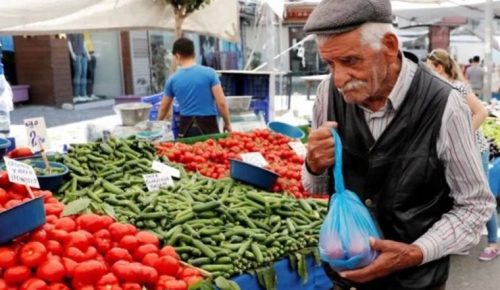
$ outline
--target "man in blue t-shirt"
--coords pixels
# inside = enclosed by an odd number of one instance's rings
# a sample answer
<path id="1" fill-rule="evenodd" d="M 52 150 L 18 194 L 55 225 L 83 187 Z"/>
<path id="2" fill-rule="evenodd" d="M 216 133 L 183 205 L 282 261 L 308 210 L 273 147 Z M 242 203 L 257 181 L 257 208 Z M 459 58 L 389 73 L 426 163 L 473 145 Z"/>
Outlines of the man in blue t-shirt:
<path id="1" fill-rule="evenodd" d="M 196 64 L 195 57 L 194 43 L 190 40 L 186 38 L 180 38 L 173 44 L 173 53 L 179 65 L 178 71 L 167 80 L 163 99 L 160 106 L 158 120 L 164 120 L 171 107 L 174 98 L 176 98 L 180 108 L 180 120 L 179 137 L 191 137 L 200 135 L 220 133 L 216 118 L 217 117 L 217 107 L 224 122 L 224 131 L 231 132 L 231 126 L 229 116 L 229 111 L 225 100 L 225 96 L 217 74 L 212 68 L 202 66 Z"/>

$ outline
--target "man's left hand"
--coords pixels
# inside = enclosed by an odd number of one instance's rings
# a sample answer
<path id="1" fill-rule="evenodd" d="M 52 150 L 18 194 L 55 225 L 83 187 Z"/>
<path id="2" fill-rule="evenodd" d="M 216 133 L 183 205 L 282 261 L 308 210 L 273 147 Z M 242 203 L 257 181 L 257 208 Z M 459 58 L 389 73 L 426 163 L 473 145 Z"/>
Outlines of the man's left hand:
<path id="1" fill-rule="evenodd" d="M 371 248 L 379 253 L 379 256 L 369 265 L 364 268 L 340 273 L 340 276 L 351 281 L 359 283 L 364 283 L 387 276 L 397 271 L 416 266 L 421 264 L 423 259 L 423 254 L 421 250 L 418 246 L 401 243 L 387 240 L 378 240 L 370 237 Z"/>

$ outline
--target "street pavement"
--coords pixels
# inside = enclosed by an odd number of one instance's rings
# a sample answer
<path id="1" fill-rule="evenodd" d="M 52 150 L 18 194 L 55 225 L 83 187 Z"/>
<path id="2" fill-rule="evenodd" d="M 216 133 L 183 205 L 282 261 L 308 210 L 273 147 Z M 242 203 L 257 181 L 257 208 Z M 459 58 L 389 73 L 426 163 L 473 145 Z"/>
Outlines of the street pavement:
<path id="1" fill-rule="evenodd" d="M 11 113 L 11 135 L 13 135 L 19 140 L 18 144 L 24 144 L 26 138 L 23 123 L 23 119 L 44 116 L 48 128 L 48 132 L 52 143 L 68 144 L 74 142 L 85 142 L 85 136 L 84 129 L 86 124 L 93 123 L 99 126 L 109 126 L 120 123 L 117 116 L 114 113 L 111 107 L 94 109 L 73 111 L 40 106 L 27 106 L 18 108 Z M 500 290 L 500 257 L 494 261 L 486 262 L 482 262 L 477 259 L 479 255 L 486 245 L 486 237 L 482 236 L 480 244 L 472 249 L 469 256 L 453 256 L 452 259 L 450 276 L 446 290 Z"/>

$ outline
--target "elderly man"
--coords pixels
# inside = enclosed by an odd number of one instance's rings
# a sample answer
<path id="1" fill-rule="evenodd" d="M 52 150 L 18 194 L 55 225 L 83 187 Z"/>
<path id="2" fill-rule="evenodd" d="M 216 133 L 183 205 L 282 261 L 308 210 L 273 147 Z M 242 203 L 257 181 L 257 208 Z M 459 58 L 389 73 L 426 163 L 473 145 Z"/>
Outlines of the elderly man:
<path id="1" fill-rule="evenodd" d="M 491 215 L 495 201 L 490 191 L 476 150 L 469 109 L 460 94 L 445 81 L 432 73 L 412 54 L 401 52 L 392 25 L 392 12 L 389 0 L 323 0 L 312 13 L 305 27 L 306 33 L 317 35 L 318 47 L 323 60 L 330 65 L 332 77 L 323 81 L 319 86 L 313 114 L 313 130 L 309 138 L 309 148 L 303 172 L 303 182 L 306 189 L 315 194 L 332 193 L 332 167 L 334 163 L 334 141 L 329 130 L 333 127 L 337 130 L 343 142 L 343 172 L 347 188 L 357 194 L 370 210 L 379 227 L 383 240 L 371 239 L 371 246 L 380 254 L 374 262 L 365 268 L 335 274 L 326 264 L 325 269 L 334 282 L 336 289 L 381 290 L 426 289 L 444 289 L 448 276 L 450 254 L 466 252 L 479 241 L 481 229 Z"/>

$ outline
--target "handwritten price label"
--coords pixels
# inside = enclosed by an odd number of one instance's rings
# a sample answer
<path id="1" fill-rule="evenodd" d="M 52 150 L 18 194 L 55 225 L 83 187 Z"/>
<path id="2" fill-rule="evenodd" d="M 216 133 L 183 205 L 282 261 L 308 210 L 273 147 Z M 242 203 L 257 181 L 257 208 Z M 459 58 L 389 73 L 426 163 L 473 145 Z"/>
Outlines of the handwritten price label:
<path id="1" fill-rule="evenodd" d="M 179 170 L 172 167 L 164 164 L 155 160 L 152 164 L 152 169 L 153 169 L 161 173 L 163 173 L 176 178 L 180 178 L 180 172 Z"/>
<path id="2" fill-rule="evenodd" d="M 260 167 L 263 167 L 268 165 L 268 163 L 261 153 L 259 152 L 254 152 L 252 153 L 247 153 L 241 154 L 241 156 L 244 162 Z"/>
<path id="3" fill-rule="evenodd" d="M 45 150 L 50 148 L 50 144 L 47 133 L 45 121 L 43 117 L 39 117 L 37 118 L 25 119 L 24 122 L 26 130 L 28 141 L 28 145 L 32 150 L 34 152 L 42 150 L 40 149 L 40 142 Z"/>
<path id="4" fill-rule="evenodd" d="M 39 184 L 38 179 L 34 170 L 31 166 L 21 162 L 5 157 L 4 159 L 9 177 L 10 182 L 15 183 L 26 185 L 31 186 L 29 187 L 40 188 Z"/>
<path id="5" fill-rule="evenodd" d="M 289 143 L 288 143 L 291 148 L 297 155 L 298 156 L 303 158 L 305 157 L 307 153 L 307 149 L 303 143 L 301 142 L 291 142 Z"/>
<path id="6" fill-rule="evenodd" d="M 158 190 L 163 187 L 167 187 L 173 185 L 174 185 L 174 183 L 171 176 L 167 174 L 161 173 L 152 173 L 154 174 L 149 174 L 143 175 L 144 180 L 148 189 L 148 191 L 154 191 Z"/>

